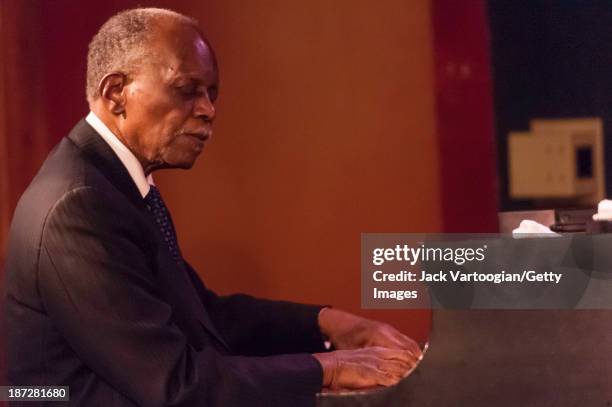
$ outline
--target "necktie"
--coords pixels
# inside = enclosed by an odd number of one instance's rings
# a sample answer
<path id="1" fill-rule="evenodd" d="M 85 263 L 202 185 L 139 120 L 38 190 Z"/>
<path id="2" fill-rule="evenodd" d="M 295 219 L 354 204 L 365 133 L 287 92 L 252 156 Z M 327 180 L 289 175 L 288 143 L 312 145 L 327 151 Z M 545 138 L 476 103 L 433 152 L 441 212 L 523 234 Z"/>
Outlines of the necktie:
<path id="1" fill-rule="evenodd" d="M 182 256 L 179 249 L 175 230 L 168 210 L 157 187 L 150 185 L 150 190 L 144 199 L 148 209 L 152 215 L 161 232 L 162 235 L 174 260 L 179 263 L 182 259 Z"/>

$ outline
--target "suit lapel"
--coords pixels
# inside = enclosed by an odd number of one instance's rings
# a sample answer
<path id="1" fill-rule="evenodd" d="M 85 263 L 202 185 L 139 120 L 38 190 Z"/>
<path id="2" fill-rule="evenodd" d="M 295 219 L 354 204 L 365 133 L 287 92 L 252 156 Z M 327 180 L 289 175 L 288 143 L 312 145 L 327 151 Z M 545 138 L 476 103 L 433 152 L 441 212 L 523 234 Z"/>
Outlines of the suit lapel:
<path id="1" fill-rule="evenodd" d="M 191 314 L 195 313 L 195 317 L 210 334 L 223 346 L 230 352 L 230 349 L 214 326 L 198 295 L 189 279 L 185 268 L 174 261 L 167 245 L 149 213 L 144 200 L 137 187 L 124 165 L 104 139 L 83 119 L 73 129 L 67 137 L 77 145 L 102 174 L 136 206 L 151 223 L 152 229 L 156 231 L 158 245 L 160 256 L 158 260 L 160 271 L 166 275 L 164 279 L 179 294 L 173 299 L 183 305 L 188 304 L 190 309 L 182 310 Z"/>
<path id="2" fill-rule="evenodd" d="M 97 132 L 83 119 L 74 128 L 68 136 L 87 156 L 100 172 L 104 174 L 112 183 L 117 188 L 137 207 L 146 210 L 146 206 L 142 197 L 137 187 L 126 168 L 111 148 Z"/>

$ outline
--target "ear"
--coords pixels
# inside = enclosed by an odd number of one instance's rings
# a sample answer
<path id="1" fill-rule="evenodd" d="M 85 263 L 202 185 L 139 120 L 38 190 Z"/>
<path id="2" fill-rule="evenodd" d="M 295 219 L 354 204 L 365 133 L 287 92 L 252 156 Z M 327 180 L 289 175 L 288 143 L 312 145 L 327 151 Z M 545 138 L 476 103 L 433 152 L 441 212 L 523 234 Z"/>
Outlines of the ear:
<path id="1" fill-rule="evenodd" d="M 102 100 L 107 109 L 115 115 L 123 115 L 125 112 L 125 106 L 126 102 L 124 93 L 127 82 L 127 78 L 125 74 L 118 72 L 114 72 L 104 76 L 99 85 L 99 89 Z"/>

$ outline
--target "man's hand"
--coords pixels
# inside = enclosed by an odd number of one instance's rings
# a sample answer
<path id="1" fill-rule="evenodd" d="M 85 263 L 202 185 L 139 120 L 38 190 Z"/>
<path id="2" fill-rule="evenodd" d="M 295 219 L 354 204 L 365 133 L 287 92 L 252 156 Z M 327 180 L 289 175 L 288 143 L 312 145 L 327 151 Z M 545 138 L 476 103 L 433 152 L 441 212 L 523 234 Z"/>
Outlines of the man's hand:
<path id="1" fill-rule="evenodd" d="M 313 355 L 319 362 L 323 369 L 323 386 L 333 390 L 340 389 L 357 389 L 378 386 L 390 386 L 395 384 L 413 368 L 417 360 L 410 351 L 376 347 L 370 347 L 356 350 L 343 350 L 325 353 L 318 353 Z"/>
<path id="2" fill-rule="evenodd" d="M 421 358 L 422 354 L 421 350 L 417 343 L 388 324 L 366 319 L 349 313 L 331 308 L 325 308 L 320 311 L 318 318 L 319 326 L 323 334 L 327 336 L 336 349 L 341 350 L 345 350 L 372 347 L 381 347 L 398 350 L 405 350 L 412 354 L 412 357 L 417 360 Z"/>

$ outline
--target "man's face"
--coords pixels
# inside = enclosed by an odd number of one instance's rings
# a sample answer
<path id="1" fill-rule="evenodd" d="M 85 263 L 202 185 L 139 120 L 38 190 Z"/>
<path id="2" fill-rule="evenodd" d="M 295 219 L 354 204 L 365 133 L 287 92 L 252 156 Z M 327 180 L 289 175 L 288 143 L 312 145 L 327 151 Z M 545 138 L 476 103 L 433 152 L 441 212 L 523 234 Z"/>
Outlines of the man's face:
<path id="1" fill-rule="evenodd" d="M 205 142 L 212 135 L 212 125 L 215 115 L 214 103 L 217 97 L 218 75 L 213 53 L 203 39 L 193 28 L 183 24 L 166 23 L 151 44 L 153 54 L 159 57 L 144 62 L 129 78 L 125 90 L 125 112 L 120 131 L 130 148 L 144 165 L 146 172 L 158 168 L 191 168 L 203 148 Z"/>

